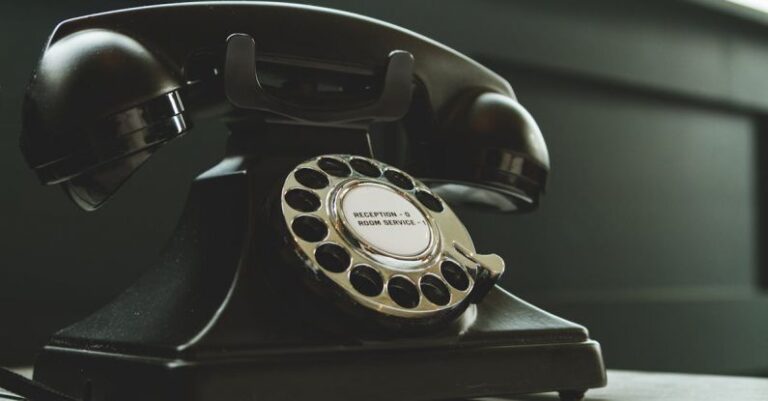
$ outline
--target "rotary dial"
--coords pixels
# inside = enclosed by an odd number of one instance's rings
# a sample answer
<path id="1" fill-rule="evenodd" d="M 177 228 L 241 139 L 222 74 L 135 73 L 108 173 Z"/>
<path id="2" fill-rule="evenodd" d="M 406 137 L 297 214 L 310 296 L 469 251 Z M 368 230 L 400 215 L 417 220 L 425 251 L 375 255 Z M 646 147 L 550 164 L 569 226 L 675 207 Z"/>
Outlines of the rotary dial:
<path id="1" fill-rule="evenodd" d="M 328 289 L 348 297 L 356 304 L 387 315 L 410 319 L 431 318 L 466 307 L 469 301 L 477 301 L 491 288 L 504 269 L 504 261 L 497 255 L 478 255 L 466 229 L 451 209 L 425 185 L 402 171 L 372 159 L 347 155 L 326 155 L 309 160 L 296 167 L 287 177 L 282 188 L 281 209 L 294 251 L 303 262 L 306 272 L 314 277 L 324 276 L 333 284 Z"/>

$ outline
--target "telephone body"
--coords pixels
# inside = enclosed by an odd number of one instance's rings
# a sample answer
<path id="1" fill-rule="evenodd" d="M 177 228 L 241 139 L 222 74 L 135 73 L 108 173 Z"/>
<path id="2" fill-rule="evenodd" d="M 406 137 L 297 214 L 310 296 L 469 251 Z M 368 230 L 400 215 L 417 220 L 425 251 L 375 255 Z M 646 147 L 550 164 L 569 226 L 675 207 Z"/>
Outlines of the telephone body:
<path id="1" fill-rule="evenodd" d="M 606 384 L 600 348 L 583 327 L 540 310 L 494 285 L 506 266 L 499 256 L 480 254 L 450 205 L 474 205 L 502 214 L 535 210 L 550 171 L 547 149 L 537 125 L 504 79 L 458 52 L 405 29 L 359 15 L 310 6 L 254 2 L 153 5 L 66 20 L 55 28 L 27 90 L 21 144 L 26 160 L 45 184 L 60 184 L 75 203 L 87 211 L 101 206 L 133 172 L 162 146 L 190 130 L 197 119 L 218 118 L 227 126 L 229 137 L 224 160 L 194 180 L 181 221 L 158 262 L 134 286 L 95 314 L 56 333 L 38 356 L 34 379 L 74 400 L 156 400 L 313 399 L 424 400 L 559 391 L 563 399 L 579 400 L 586 390 Z"/>

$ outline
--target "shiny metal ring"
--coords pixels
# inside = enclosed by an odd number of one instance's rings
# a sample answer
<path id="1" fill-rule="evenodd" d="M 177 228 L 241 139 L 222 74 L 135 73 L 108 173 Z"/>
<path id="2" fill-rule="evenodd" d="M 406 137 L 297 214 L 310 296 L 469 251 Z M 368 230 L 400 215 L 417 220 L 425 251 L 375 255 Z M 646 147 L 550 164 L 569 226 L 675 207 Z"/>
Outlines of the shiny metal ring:
<path id="1" fill-rule="evenodd" d="M 305 272 L 316 278 L 325 277 L 333 283 L 327 290 L 342 294 L 361 306 L 386 315 L 412 319 L 431 319 L 467 306 L 475 287 L 487 287 L 489 279 L 492 286 L 504 269 L 504 261 L 497 255 L 478 255 L 465 227 L 447 204 L 422 183 L 401 170 L 372 159 L 348 155 L 325 155 L 302 162 L 287 177 L 282 188 L 281 210 L 289 235 L 289 243 L 305 267 Z M 486 281 L 480 286 L 478 280 Z"/>

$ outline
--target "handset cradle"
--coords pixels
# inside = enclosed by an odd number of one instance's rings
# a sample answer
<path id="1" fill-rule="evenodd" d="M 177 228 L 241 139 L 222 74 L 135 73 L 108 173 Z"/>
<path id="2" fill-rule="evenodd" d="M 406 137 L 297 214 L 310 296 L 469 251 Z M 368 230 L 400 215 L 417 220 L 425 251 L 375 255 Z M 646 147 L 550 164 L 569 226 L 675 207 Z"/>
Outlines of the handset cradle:
<path id="1" fill-rule="evenodd" d="M 308 123 L 343 125 L 356 123 L 367 128 L 373 121 L 393 121 L 402 118 L 410 107 L 413 83 L 413 56 L 406 51 L 394 50 L 388 56 L 381 94 L 372 103 L 356 109 L 341 109 L 330 111 L 316 111 L 299 108 L 282 101 L 271 95 L 264 89 L 259 81 L 259 74 L 256 68 L 256 41 L 247 34 L 238 33 L 230 36 L 227 40 L 227 45 L 224 77 L 226 94 L 229 101 L 239 108 L 271 112 L 295 120 Z"/>

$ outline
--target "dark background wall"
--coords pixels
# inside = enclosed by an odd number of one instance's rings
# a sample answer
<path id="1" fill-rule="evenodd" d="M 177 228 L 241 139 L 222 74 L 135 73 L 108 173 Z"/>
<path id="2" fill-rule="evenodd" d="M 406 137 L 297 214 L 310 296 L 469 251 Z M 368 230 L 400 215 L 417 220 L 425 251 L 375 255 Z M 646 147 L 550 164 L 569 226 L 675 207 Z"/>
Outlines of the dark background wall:
<path id="1" fill-rule="evenodd" d="M 503 285 L 513 292 L 557 314 L 587 325 L 603 345 L 608 367 L 717 373 L 768 374 L 768 298 L 765 294 L 768 266 L 761 252 L 765 224 L 761 223 L 765 184 L 764 118 L 768 105 L 768 32 L 761 15 L 744 12 L 717 1 L 453 1 L 356 1 L 330 0 L 310 2 L 365 14 L 413 29 L 477 58 L 509 79 L 523 104 L 535 115 L 548 140 L 554 171 L 542 210 L 527 216 L 498 216 L 460 210 L 481 249 L 500 252 L 510 266 Z M 191 134 L 162 150 L 108 206 L 90 215 L 79 211 L 57 189 L 41 187 L 24 164 L 17 146 L 21 100 L 26 83 L 45 40 L 57 22 L 71 16 L 150 3 L 145 1 L 0 2 L 0 179 L 0 363 L 26 364 L 51 331 L 85 315 L 124 289 L 148 265 L 174 227 L 190 180 L 220 156 L 225 138 L 223 127 L 213 122 L 200 122 Z"/>

